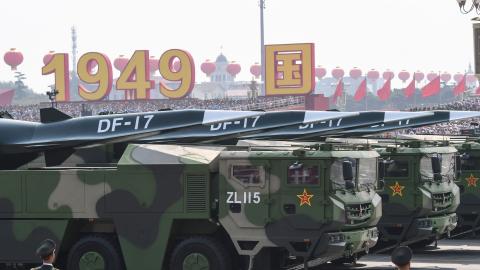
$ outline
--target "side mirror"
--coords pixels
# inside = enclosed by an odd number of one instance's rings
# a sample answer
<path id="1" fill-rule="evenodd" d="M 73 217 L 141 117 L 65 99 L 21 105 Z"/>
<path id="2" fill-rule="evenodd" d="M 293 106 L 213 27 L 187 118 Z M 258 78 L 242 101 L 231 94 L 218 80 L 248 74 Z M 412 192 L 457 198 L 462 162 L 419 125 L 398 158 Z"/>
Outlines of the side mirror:
<path id="1" fill-rule="evenodd" d="M 384 160 L 381 160 L 379 163 L 379 170 L 378 172 L 379 180 L 383 180 L 385 177 L 385 173 L 386 165 Z"/>
<path id="2" fill-rule="evenodd" d="M 345 181 L 353 181 L 353 167 L 351 161 L 343 161 L 342 166 L 343 173 L 343 177 Z"/>
<path id="3" fill-rule="evenodd" d="M 433 177 L 435 181 L 440 181 L 442 180 L 441 169 L 441 164 L 440 159 L 437 155 L 436 157 L 431 157 L 432 169 L 433 173 Z"/>
<path id="4" fill-rule="evenodd" d="M 379 179 L 378 181 L 377 190 L 379 190 L 383 191 L 385 187 L 385 181 L 383 179 Z"/>
<path id="5" fill-rule="evenodd" d="M 462 156 L 463 155 L 456 155 L 455 158 L 455 166 L 456 176 L 458 177 L 461 173 Z"/>

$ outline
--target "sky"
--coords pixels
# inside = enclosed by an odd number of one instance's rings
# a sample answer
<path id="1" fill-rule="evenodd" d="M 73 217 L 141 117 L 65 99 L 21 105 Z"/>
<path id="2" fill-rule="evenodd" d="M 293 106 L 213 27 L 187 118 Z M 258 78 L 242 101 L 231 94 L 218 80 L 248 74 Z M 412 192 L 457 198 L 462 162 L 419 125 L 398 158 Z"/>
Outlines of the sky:
<path id="1" fill-rule="evenodd" d="M 119 54 L 130 55 L 136 50 L 148 49 L 150 54 L 158 57 L 168 49 L 179 48 L 190 52 L 195 62 L 197 82 L 206 81 L 206 77 L 200 70 L 200 64 L 207 59 L 214 60 L 221 51 L 231 61 L 239 62 L 243 68 L 237 80 L 250 80 L 249 66 L 260 59 L 260 36 L 258 0 L 158 0 L 154 1 L 142 0 L 129 1 L 71 0 L 10 0 L 0 2 L 0 56 L 11 48 L 16 48 L 24 54 L 24 61 L 18 69 L 27 75 L 26 84 L 38 92 L 45 92 L 54 80 L 53 75 L 41 76 L 42 58 L 48 51 L 71 52 L 70 28 L 75 24 L 78 34 L 78 55 L 91 51 L 101 52 L 109 56 L 112 62 Z M 346 0 L 339 1 L 314 0 L 266 0 L 265 19 L 265 44 L 303 43 L 308 42 L 315 43 L 315 64 L 325 66 L 329 72 L 337 66 L 344 68 L 347 74 L 352 67 L 358 67 L 365 71 L 374 68 L 382 72 L 387 68 L 397 72 L 403 69 L 410 71 L 420 70 L 426 72 L 432 71 L 464 72 L 473 61 L 473 48 L 471 19 L 474 14 L 462 15 L 455 0 Z M 0 59 L 0 81 L 13 80 L 13 71 Z M 116 70 L 114 76 L 119 76 Z"/>

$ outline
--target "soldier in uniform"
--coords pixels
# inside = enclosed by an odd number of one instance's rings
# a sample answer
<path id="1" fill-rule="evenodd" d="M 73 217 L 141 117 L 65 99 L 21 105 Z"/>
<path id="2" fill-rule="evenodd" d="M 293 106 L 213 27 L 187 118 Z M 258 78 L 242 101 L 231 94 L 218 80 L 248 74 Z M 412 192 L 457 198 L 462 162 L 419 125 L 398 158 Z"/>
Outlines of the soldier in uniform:
<path id="1" fill-rule="evenodd" d="M 392 253 L 391 258 L 392 262 L 396 265 L 398 270 L 410 270 L 410 264 L 412 256 L 412 252 L 410 248 L 407 246 L 398 246 Z"/>
<path id="2" fill-rule="evenodd" d="M 55 261 L 55 253 L 56 245 L 54 241 L 50 239 L 45 239 L 40 245 L 36 252 L 38 256 L 42 259 L 43 263 L 41 266 L 34 268 L 30 269 L 33 270 L 59 270 L 53 266 L 53 262 Z"/>

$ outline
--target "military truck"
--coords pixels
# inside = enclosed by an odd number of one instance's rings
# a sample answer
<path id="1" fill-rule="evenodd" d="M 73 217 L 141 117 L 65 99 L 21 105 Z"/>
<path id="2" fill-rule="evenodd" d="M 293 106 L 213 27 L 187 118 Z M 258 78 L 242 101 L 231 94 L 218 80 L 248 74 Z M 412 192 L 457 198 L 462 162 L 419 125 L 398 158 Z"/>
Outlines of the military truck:
<path id="1" fill-rule="evenodd" d="M 456 183 L 455 158 L 457 151 L 454 147 L 442 144 L 429 144 L 419 141 L 410 141 L 399 143 L 379 143 L 377 150 L 381 156 L 379 168 L 380 179 L 384 187 L 379 193 L 382 198 L 383 210 L 383 215 L 378 225 L 380 235 L 379 244 L 374 249 L 378 251 L 385 250 L 400 244 L 421 247 L 428 245 L 449 234 L 457 226 L 457 217 L 455 213 L 460 203 L 460 190 Z"/>
<path id="2" fill-rule="evenodd" d="M 459 207 L 457 210 L 458 219 L 459 219 L 457 228 L 453 231 L 453 237 L 477 236 L 480 226 L 480 194 L 479 190 L 480 184 L 478 181 L 480 177 L 480 145 L 477 140 L 469 141 L 468 142 L 455 144 L 455 146 L 459 152 L 460 156 L 459 160 L 457 163 L 459 168 L 458 173 L 459 185 L 461 192 L 461 202 Z"/>
<path id="3" fill-rule="evenodd" d="M 381 197 L 376 193 L 378 152 L 367 149 L 326 145 L 319 147 L 299 147 L 279 149 L 244 147 L 159 145 L 155 144 L 130 144 L 124 148 L 101 152 L 89 161 L 86 155 L 81 155 L 78 163 L 70 161 L 59 166 L 47 167 L 37 160 L 15 170 L 0 169 L 0 264 L 15 267 L 40 262 L 35 253 L 36 246 L 47 237 L 57 242 L 58 267 L 69 270 L 100 269 L 112 270 L 125 269 L 277 269 L 294 265 L 313 259 L 319 264 L 368 251 L 378 240 L 378 232 L 375 226 L 381 217 Z"/>

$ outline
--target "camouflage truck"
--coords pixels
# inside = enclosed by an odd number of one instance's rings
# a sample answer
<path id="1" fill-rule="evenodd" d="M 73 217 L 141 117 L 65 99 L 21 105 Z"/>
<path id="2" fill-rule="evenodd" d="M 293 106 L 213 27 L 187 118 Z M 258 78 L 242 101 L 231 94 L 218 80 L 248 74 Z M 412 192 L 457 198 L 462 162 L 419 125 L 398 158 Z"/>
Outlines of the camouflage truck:
<path id="1" fill-rule="evenodd" d="M 377 149 L 381 156 L 379 175 L 384 187 L 379 193 L 382 198 L 383 210 L 383 215 L 378 225 L 380 235 L 379 244 L 374 248 L 378 250 L 386 250 L 400 244 L 421 247 L 428 245 L 450 233 L 456 227 L 457 219 L 455 212 L 460 203 L 460 191 L 455 182 L 455 161 L 456 149 L 451 146 L 427 145 L 419 141 L 413 141 L 389 146 L 384 145 Z"/>
<path id="2" fill-rule="evenodd" d="M 453 237 L 476 236 L 480 227 L 480 193 L 478 180 L 480 177 L 480 144 L 476 141 L 472 141 L 468 142 L 455 144 L 455 146 L 459 152 L 460 157 L 457 163 L 459 168 L 458 173 L 459 185 L 461 193 L 461 202 L 457 212 L 458 218 L 459 220 L 457 228 L 453 231 Z"/>
<path id="3" fill-rule="evenodd" d="M 130 144 L 121 153 L 114 163 L 82 162 L 73 166 L 42 167 L 32 163 L 15 170 L 0 169 L 0 264 L 14 267 L 40 262 L 34 253 L 41 240 L 49 238 L 57 242 L 58 265 L 62 269 L 75 270 L 98 269 L 114 270 L 123 269 L 219 269 L 273 269 L 313 259 L 322 263 L 368 251 L 376 243 L 378 236 L 375 226 L 381 216 L 381 197 L 376 193 L 378 152 L 372 150 L 352 149 L 335 149 L 330 146 L 323 146 L 319 149 L 301 148 L 279 150 L 257 149 L 253 147 L 220 147 L 143 144 Z M 301 258 L 295 263 L 294 257 Z"/>

